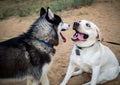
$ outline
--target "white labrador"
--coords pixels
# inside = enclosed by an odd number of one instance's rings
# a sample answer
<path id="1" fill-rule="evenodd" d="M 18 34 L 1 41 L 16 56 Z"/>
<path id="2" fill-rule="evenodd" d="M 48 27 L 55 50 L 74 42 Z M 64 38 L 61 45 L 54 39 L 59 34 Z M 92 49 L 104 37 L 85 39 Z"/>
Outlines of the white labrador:
<path id="1" fill-rule="evenodd" d="M 82 85 L 91 85 L 102 84 L 108 81 L 115 79 L 118 75 L 120 71 L 119 63 L 114 54 L 107 46 L 103 45 L 100 41 L 100 32 L 98 27 L 93 23 L 89 21 L 85 20 L 82 20 L 78 22 L 74 22 L 73 29 L 74 31 L 75 29 L 75 33 L 72 38 L 72 39 L 75 43 L 74 47 L 73 48 L 72 53 L 70 57 L 69 67 L 68 68 L 67 73 L 63 81 L 60 85 L 66 85 L 69 79 L 73 76 L 78 75 L 83 73 L 81 72 L 85 72 L 92 73 L 92 76 L 91 81 Z M 80 69 L 79 71 L 74 72 L 76 67 Z"/>

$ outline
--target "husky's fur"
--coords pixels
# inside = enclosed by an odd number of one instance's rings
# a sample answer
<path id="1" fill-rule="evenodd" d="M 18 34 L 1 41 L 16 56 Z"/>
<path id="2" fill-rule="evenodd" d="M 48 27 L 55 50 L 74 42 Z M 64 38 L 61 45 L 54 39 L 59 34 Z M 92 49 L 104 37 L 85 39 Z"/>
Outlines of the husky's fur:
<path id="1" fill-rule="evenodd" d="M 32 85 L 37 85 L 39 84 L 39 80 L 41 81 L 42 85 L 49 85 L 49 81 L 47 77 L 47 72 L 50 65 L 52 61 L 52 58 L 55 53 L 54 45 L 55 46 L 57 46 L 59 43 L 59 38 L 60 36 L 63 40 L 63 36 L 60 35 L 60 31 L 64 29 L 64 30 L 69 28 L 69 25 L 62 22 L 62 19 L 57 15 L 53 14 L 49 7 L 47 10 L 47 13 L 46 10 L 43 8 L 41 8 L 40 16 L 33 24 L 28 31 L 22 35 L 19 36 L 3 42 L 0 42 L 0 82 L 1 80 L 22 79 L 26 79 L 27 77 L 27 85 L 30 85 L 30 79 L 32 78 L 33 80 Z"/>

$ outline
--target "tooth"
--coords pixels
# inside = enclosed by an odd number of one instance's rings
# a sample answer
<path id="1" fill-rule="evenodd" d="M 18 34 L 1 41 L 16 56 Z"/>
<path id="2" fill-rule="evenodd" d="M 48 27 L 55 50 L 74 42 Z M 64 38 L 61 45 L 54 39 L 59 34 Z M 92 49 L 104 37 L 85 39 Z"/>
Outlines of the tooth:
<path id="1" fill-rule="evenodd" d="M 76 34 L 76 38 L 78 35 L 79 34 Z"/>

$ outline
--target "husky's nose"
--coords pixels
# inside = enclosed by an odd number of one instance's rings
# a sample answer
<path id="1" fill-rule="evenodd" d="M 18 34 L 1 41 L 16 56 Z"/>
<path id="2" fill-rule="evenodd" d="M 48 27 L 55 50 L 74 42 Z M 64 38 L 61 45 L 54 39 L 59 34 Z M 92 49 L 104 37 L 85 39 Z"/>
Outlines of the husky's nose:
<path id="1" fill-rule="evenodd" d="M 79 23 L 78 22 L 74 22 L 73 26 L 73 30 L 75 30 L 79 27 Z"/>

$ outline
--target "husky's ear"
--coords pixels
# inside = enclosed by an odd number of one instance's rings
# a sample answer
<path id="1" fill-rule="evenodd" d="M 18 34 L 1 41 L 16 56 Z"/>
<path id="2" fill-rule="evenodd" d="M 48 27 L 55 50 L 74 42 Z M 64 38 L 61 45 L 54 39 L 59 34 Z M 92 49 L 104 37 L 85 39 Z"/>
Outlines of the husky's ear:
<path id="1" fill-rule="evenodd" d="M 48 6 L 47 11 L 47 15 L 50 20 L 52 20 L 54 17 L 54 15 L 50 8 Z"/>
<path id="2" fill-rule="evenodd" d="M 46 10 L 42 7 L 40 11 L 40 16 L 44 15 L 46 12 Z"/>

